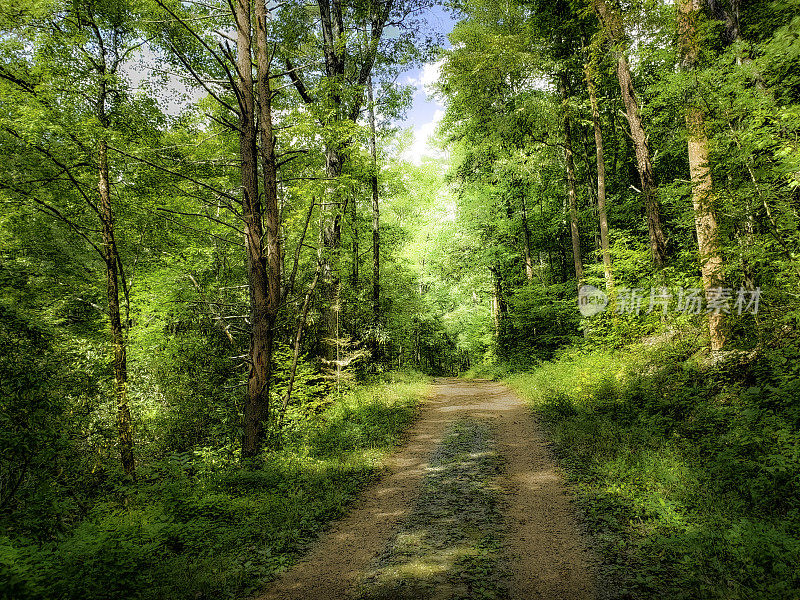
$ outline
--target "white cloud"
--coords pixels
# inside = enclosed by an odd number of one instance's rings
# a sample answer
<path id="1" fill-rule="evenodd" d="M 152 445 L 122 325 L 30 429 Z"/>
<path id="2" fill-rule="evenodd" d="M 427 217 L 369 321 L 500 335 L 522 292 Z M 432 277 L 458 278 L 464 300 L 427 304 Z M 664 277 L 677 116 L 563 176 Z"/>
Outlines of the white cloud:
<path id="1" fill-rule="evenodd" d="M 425 158 L 440 158 L 445 155 L 441 150 L 432 146 L 429 142 L 444 114 L 444 107 L 438 98 L 432 98 L 434 84 L 440 80 L 444 58 L 434 63 L 428 63 L 411 73 L 405 75 L 404 84 L 415 86 L 415 90 L 412 107 L 404 122 L 406 126 L 410 125 L 413 141 L 407 149 L 401 155 L 402 159 L 419 165 Z"/>
<path id="2" fill-rule="evenodd" d="M 445 59 L 441 59 L 434 63 L 425 63 L 416 76 L 406 75 L 406 83 L 417 88 L 416 94 L 431 93 L 430 87 L 439 80 L 441 71 Z"/>
<path id="3" fill-rule="evenodd" d="M 444 59 L 441 59 L 434 63 L 429 63 L 424 65 L 420 77 L 420 82 L 423 87 L 427 87 L 439 80 L 441 73 L 441 69 L 444 63 Z"/>
<path id="4" fill-rule="evenodd" d="M 424 157 L 438 158 L 442 156 L 442 151 L 434 147 L 429 143 L 430 137 L 434 134 L 437 127 L 444 115 L 443 109 L 437 109 L 434 113 L 431 121 L 423 124 L 415 124 L 413 127 L 414 140 L 408 149 L 403 152 L 402 158 L 417 165 L 421 164 Z"/>

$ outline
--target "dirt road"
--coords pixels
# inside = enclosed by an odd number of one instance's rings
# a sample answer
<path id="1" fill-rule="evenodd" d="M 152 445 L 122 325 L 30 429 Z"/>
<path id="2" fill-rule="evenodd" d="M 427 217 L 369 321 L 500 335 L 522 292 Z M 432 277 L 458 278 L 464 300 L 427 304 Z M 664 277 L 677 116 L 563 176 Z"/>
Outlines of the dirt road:
<path id="1" fill-rule="evenodd" d="M 542 435 L 525 404 L 501 383 L 440 379 L 434 385 L 434 396 L 424 403 L 402 446 L 386 459 L 387 474 L 363 492 L 347 516 L 334 524 L 304 559 L 280 576 L 259 600 L 344 600 L 362 598 L 364 577 L 410 515 L 420 513 L 415 504 L 431 467 L 429 461 L 453 425 L 465 419 L 486 424 L 494 436 L 493 443 L 500 460 L 501 470 L 495 482 L 503 497 L 503 587 L 502 597 L 517 600 L 583 600 L 595 597 L 595 562 L 577 521 L 575 508 L 548 452 Z M 432 585 L 423 595 L 432 598 L 452 597 L 452 588 L 446 593 Z"/>

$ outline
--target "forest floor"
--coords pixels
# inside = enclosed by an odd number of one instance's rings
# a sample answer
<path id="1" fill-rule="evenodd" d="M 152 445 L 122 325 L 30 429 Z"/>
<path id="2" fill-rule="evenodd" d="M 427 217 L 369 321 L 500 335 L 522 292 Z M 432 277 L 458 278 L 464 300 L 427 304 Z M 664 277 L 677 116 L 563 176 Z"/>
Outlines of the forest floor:
<path id="1" fill-rule="evenodd" d="M 591 551 L 573 505 L 530 408 L 504 385 L 492 382 L 439 379 L 434 384 L 434 394 L 422 406 L 401 447 L 385 459 L 383 476 L 357 499 L 349 513 L 323 534 L 304 559 L 280 576 L 258 600 L 429 599 L 586 599 L 595 597 L 597 561 Z"/>

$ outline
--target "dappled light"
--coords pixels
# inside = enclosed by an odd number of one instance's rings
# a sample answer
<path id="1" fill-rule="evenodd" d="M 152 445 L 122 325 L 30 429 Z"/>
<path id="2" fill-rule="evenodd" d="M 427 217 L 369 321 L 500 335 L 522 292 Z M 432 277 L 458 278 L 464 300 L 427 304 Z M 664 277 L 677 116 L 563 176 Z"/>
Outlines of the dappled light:
<path id="1" fill-rule="evenodd" d="M 503 522 L 499 506 L 499 491 L 491 480 L 498 474 L 499 463 L 496 452 L 492 450 L 491 432 L 486 426 L 474 422 L 460 421 L 454 424 L 431 460 L 412 512 L 369 570 L 360 586 L 359 596 L 362 600 L 399 598 L 474 598 L 476 586 L 484 598 L 501 598 L 508 594 L 502 585 L 503 573 L 498 563 Z"/>
<path id="2" fill-rule="evenodd" d="M 0 600 L 798 600 L 800 585 L 800 0 L 279 0 L 12 0 L 0 11 Z"/>

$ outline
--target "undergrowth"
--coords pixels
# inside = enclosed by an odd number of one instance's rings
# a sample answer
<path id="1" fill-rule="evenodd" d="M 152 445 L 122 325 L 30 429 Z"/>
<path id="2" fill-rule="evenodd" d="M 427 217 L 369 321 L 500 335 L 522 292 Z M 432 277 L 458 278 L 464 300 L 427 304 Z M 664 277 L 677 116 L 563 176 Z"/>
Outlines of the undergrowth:
<path id="1" fill-rule="evenodd" d="M 618 351 L 575 352 L 540 366 L 534 372 L 507 376 L 505 380 L 530 402 L 545 424 L 569 478 L 574 483 L 592 535 L 605 562 L 608 596 L 617 598 L 706 599 L 797 599 L 800 595 L 800 432 L 800 377 L 796 345 L 788 342 L 760 353 L 731 355 L 716 363 L 693 342 L 673 342 L 660 347 L 641 347 Z"/>
<path id="2" fill-rule="evenodd" d="M 393 446 L 413 416 L 416 404 L 428 387 L 423 378 L 404 376 L 398 381 L 361 387 L 331 404 L 321 414 L 308 413 L 287 423 L 287 436 L 280 448 L 265 452 L 258 461 L 243 467 L 225 451 L 199 448 L 141 466 L 139 483 L 120 483 L 89 508 L 87 516 L 69 528 L 50 535 L 26 531 L 26 517 L 35 521 L 35 515 L 20 515 L 15 522 L 6 522 L 0 538 L 0 596 L 3 600 L 64 599 L 151 599 L 190 600 L 237 598 L 256 592 L 296 558 L 328 523 L 341 514 L 352 499 L 378 472 L 378 459 Z M 47 502 L 70 501 L 50 498 Z"/>

